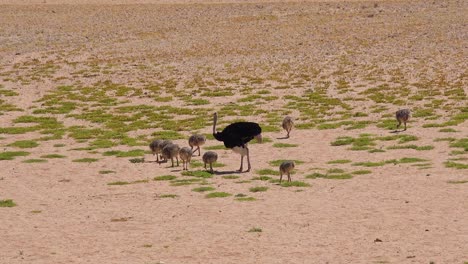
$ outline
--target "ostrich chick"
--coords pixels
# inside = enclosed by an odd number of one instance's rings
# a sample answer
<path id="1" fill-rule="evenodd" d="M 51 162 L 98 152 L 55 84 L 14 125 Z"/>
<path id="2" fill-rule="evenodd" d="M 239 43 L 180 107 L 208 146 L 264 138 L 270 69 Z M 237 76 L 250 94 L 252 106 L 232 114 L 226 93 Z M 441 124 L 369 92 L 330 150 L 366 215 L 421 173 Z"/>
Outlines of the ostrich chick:
<path id="1" fill-rule="evenodd" d="M 291 171 L 295 168 L 295 164 L 294 161 L 286 161 L 282 162 L 279 168 L 280 172 L 280 183 L 281 183 L 283 175 L 283 174 L 287 174 L 288 178 L 288 182 L 291 182 L 291 178 L 290 175 Z"/>
<path id="2" fill-rule="evenodd" d="M 283 119 L 282 124 L 282 128 L 286 130 L 287 134 L 286 138 L 289 138 L 290 134 L 290 132 L 292 129 L 294 125 L 293 119 L 291 117 L 287 116 Z"/>
<path id="3" fill-rule="evenodd" d="M 193 154 L 191 149 L 187 147 L 184 147 L 179 150 L 179 156 L 183 163 L 183 170 L 188 170 L 188 164 L 190 163 L 192 155 Z"/>
<path id="4" fill-rule="evenodd" d="M 212 151 L 207 151 L 209 152 L 205 152 L 202 158 L 203 160 L 205 169 L 207 169 L 206 165 L 209 164 L 210 166 L 210 173 L 211 173 L 215 172 L 213 170 L 212 164 L 217 161 L 218 156 L 217 153 L 216 153 Z"/>
<path id="5" fill-rule="evenodd" d="M 166 160 L 171 159 L 171 167 L 174 167 L 174 158 L 176 158 L 177 162 L 177 166 L 179 166 L 178 154 L 180 149 L 178 145 L 177 144 L 169 143 L 162 149 L 162 155 Z"/>
<path id="6" fill-rule="evenodd" d="M 406 126 L 407 121 L 409 120 L 410 114 L 410 110 L 408 109 L 401 109 L 396 112 L 396 118 L 398 123 L 397 128 L 397 129 L 400 127 L 401 123 L 404 123 L 404 130 L 402 131 L 406 131 L 407 127 Z"/>
<path id="7" fill-rule="evenodd" d="M 194 134 L 196 135 L 192 135 L 189 139 L 189 144 L 194 154 L 198 149 L 198 156 L 200 156 L 201 155 L 200 150 L 200 146 L 204 145 L 206 141 L 206 137 L 204 135 Z M 198 147 L 194 150 L 193 149 L 194 147 Z"/>
<path id="8" fill-rule="evenodd" d="M 149 147 L 151 150 L 154 157 L 156 154 L 156 162 L 159 162 L 159 156 L 161 152 L 161 145 L 163 142 L 163 140 L 158 140 L 160 139 L 156 140 L 155 140 L 150 143 Z"/>

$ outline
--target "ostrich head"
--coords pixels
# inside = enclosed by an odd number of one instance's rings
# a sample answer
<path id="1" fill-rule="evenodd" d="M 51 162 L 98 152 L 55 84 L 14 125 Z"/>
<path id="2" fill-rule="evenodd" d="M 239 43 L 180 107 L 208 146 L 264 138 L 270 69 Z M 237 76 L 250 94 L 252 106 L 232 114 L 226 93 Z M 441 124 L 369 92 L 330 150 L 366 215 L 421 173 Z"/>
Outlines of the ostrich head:
<path id="1" fill-rule="evenodd" d="M 256 139 L 258 143 L 262 143 L 262 134 L 259 134 L 255 136 L 255 140 Z"/>

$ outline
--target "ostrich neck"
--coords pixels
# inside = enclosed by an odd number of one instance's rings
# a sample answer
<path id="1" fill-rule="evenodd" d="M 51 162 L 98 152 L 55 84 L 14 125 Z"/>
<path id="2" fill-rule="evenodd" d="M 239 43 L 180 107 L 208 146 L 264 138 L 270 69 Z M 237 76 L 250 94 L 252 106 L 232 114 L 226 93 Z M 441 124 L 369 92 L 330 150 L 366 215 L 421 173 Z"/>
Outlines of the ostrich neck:
<path id="1" fill-rule="evenodd" d="M 216 131 L 217 120 L 217 117 L 215 116 L 213 119 L 213 134 L 214 136 L 217 132 Z"/>

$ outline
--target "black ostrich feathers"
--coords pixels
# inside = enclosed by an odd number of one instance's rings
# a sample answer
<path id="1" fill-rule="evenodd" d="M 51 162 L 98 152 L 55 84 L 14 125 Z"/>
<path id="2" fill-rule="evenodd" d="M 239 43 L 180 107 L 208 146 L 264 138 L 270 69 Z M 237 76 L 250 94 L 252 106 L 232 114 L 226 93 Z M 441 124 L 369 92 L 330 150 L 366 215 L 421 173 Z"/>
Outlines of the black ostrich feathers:
<path id="1" fill-rule="evenodd" d="M 258 123 L 250 122 L 237 122 L 229 125 L 220 132 L 213 133 L 213 136 L 219 141 L 223 141 L 226 148 L 242 147 L 250 141 L 261 134 L 262 130 Z"/>

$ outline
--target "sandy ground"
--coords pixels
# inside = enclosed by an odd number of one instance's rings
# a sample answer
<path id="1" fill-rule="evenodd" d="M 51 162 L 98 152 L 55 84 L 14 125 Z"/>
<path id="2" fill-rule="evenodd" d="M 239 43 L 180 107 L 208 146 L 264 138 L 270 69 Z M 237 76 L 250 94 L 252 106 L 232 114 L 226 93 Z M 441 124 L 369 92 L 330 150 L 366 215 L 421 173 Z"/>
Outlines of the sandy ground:
<path id="1" fill-rule="evenodd" d="M 0 128 L 26 126 L 14 123 L 15 119 L 47 106 L 41 101 L 62 85 L 91 86 L 104 81 L 140 88 L 170 80 L 177 82 L 175 88 L 164 88 L 158 93 L 174 96 L 173 101 L 157 102 L 150 97 L 127 95 L 125 104 L 198 108 L 188 104 L 191 97 L 202 98 L 199 91 L 233 89 L 233 96 L 207 97 L 209 112 L 220 111 L 221 127 L 238 116 L 221 112 L 223 107 L 244 97 L 243 89 L 251 87 L 253 91 L 267 90 L 275 99 L 258 103 L 258 108 L 267 112 L 282 111 L 296 118 L 296 125 L 307 123 L 309 117 L 298 109 L 288 107 L 287 95 L 302 96 L 329 81 L 326 96 L 342 100 L 353 107 L 350 111 L 368 113 L 363 117 L 348 116 L 346 120 L 370 121 L 370 125 L 360 129 L 294 129 L 289 139 L 282 139 L 284 131 L 264 132 L 272 142 L 250 145 L 253 171 L 240 174 L 235 172 L 239 165 L 239 156 L 229 150 L 216 150 L 224 167 L 216 168 L 217 173 L 206 182 L 218 191 L 233 194 L 229 197 L 206 199 L 205 194 L 191 191 L 200 185 L 172 186 L 166 181 L 153 181 L 153 177 L 170 174 L 182 179 L 180 167 L 172 168 L 167 164 L 156 164 L 151 154 L 145 153 L 145 163 L 130 163 L 127 158 L 103 156 L 104 149 L 76 151 L 71 149 L 88 147 L 90 141 L 74 139 L 68 132 L 60 139 L 41 141 L 39 147 L 23 149 L 8 145 L 18 140 L 39 139 L 42 135 L 38 131 L 21 134 L 0 134 L 1 151 L 29 151 L 30 155 L 0 162 L 0 200 L 12 199 L 18 206 L 0 208 L 0 263 L 348 263 L 467 263 L 468 257 L 468 170 L 445 167 L 445 162 L 455 158 L 458 163 L 466 164 L 467 152 L 454 154 L 448 142 L 435 140 L 441 138 L 467 139 L 467 121 L 450 126 L 455 132 L 441 132 L 439 127 L 422 127 L 428 123 L 448 121 L 467 105 L 468 4 L 464 1 L 311 1 L 299 2 L 241 1 L 137 1 L 70 1 L 0 0 L 0 88 L 18 94 L 9 97 L 0 92 L 2 102 L 16 106 L 23 111 L 1 111 Z M 337 137 L 368 133 L 379 137 L 395 135 L 390 130 L 375 126 L 386 116 L 392 118 L 396 110 L 403 107 L 414 110 L 434 107 L 435 118 L 413 117 L 405 133 L 419 138 L 414 144 L 435 147 L 427 152 L 410 149 L 386 150 L 396 142 L 377 141 L 375 148 L 386 152 L 350 151 L 347 146 L 330 146 Z M 301 160 L 292 179 L 309 183 L 311 187 L 283 187 L 273 182 L 253 180 L 258 169 L 271 168 L 269 161 L 279 159 Z M 395 94 L 407 87 L 413 97 L 428 87 L 441 93 L 415 100 L 402 96 L 402 103 L 377 102 L 362 96 L 361 91 L 389 83 Z M 331 160 L 347 159 L 353 162 L 381 161 L 414 157 L 428 160 L 429 166 L 422 168 L 404 163 L 367 168 L 346 164 L 328 164 Z M 343 180 L 307 179 L 305 175 L 337 168 L 350 172 L 369 168 L 370 173 Z M 55 117 L 67 127 L 78 125 L 96 128 L 102 125 L 64 114 L 46 113 L 38 116 Z M 47 154 L 60 154 L 67 157 L 40 163 L 23 162 Z M 322 113 L 328 122 L 341 116 L 342 108 L 335 107 Z M 265 124 L 269 121 L 267 115 L 253 113 L 242 118 Z M 141 135 L 150 141 L 152 133 L 160 127 L 128 132 L 132 136 Z M 121 186 L 107 185 L 113 181 L 149 181 Z M 240 193 L 253 197 L 256 201 L 240 202 L 234 197 Z M 113 150 L 147 149 L 147 145 L 136 147 L 118 145 Z M 89 157 L 98 158 L 99 162 L 81 163 L 72 160 Z M 254 186 L 268 186 L 267 192 L 248 192 Z M 91 103 L 83 102 L 75 114 L 93 107 Z M 273 143 L 298 144 L 290 148 L 274 148 Z M 197 131 L 210 134 L 210 115 L 205 117 L 209 125 Z M 455 88 L 464 95 L 454 98 L 449 93 Z M 339 84 L 344 80 L 351 87 L 343 92 Z M 209 138 L 205 147 L 221 144 Z M 240 179 L 224 179 L 222 175 L 238 175 Z M 177 139 L 178 145 L 187 146 L 187 139 Z M 178 93 L 186 93 L 190 98 L 174 97 Z M 434 100 L 443 100 L 442 107 L 435 106 Z M 165 194 L 175 194 L 176 198 L 161 198 Z M 260 228 L 263 232 L 248 232 L 253 228 Z M 372 111 L 385 106 L 384 112 Z M 105 169 L 116 173 L 101 174 Z M 190 131 L 181 132 L 188 139 Z"/>

